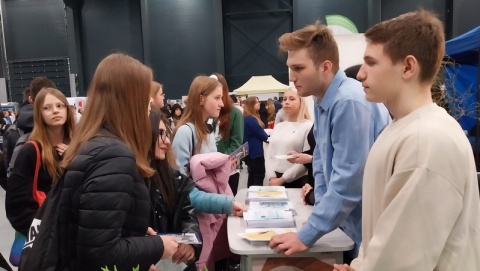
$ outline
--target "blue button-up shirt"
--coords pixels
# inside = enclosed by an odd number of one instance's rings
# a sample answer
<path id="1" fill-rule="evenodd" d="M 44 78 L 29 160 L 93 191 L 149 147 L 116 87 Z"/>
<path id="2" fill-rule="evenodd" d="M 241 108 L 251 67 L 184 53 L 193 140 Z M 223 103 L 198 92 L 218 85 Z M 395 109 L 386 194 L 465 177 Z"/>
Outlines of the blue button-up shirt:
<path id="1" fill-rule="evenodd" d="M 313 172 L 315 180 L 315 205 L 313 211 L 304 227 L 298 233 L 299 239 L 308 246 L 312 246 L 318 239 L 339 226 L 354 242 L 357 250 L 361 242 L 361 214 L 362 187 L 364 167 L 370 147 L 387 124 L 392 121 L 386 107 L 382 104 L 377 104 L 366 101 L 364 92 L 360 82 L 347 77 L 343 71 L 338 71 L 328 88 L 322 100 L 316 100 L 314 111 L 315 116 L 314 133 L 316 144 L 313 156 Z"/>

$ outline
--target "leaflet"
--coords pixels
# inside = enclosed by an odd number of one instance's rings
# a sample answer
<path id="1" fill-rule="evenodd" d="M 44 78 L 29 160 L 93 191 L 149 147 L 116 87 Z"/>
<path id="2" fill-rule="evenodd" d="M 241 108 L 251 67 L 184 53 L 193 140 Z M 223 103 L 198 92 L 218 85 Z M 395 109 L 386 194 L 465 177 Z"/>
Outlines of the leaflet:
<path id="1" fill-rule="evenodd" d="M 198 237 L 195 233 L 158 233 L 156 234 L 160 236 L 162 235 L 169 236 L 173 236 L 177 237 L 177 242 L 180 244 L 202 244 Z"/>

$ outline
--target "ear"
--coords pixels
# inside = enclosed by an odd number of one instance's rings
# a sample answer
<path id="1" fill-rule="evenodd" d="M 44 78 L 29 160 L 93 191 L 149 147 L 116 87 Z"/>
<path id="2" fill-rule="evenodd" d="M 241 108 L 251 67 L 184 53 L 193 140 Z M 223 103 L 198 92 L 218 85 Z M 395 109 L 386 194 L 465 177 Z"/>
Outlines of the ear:
<path id="1" fill-rule="evenodd" d="M 404 59 L 404 63 L 403 78 L 406 79 L 410 79 L 417 75 L 420 71 L 420 67 L 417 60 L 414 56 L 410 55 L 409 55 Z"/>
<path id="2" fill-rule="evenodd" d="M 323 73 L 325 73 L 332 72 L 333 74 L 332 69 L 333 65 L 331 61 L 327 60 L 325 60 L 320 66 L 322 69 Z"/>
<path id="3" fill-rule="evenodd" d="M 205 101 L 205 97 L 202 95 L 200 95 L 200 105 L 202 105 L 203 106 Z"/>
<path id="4" fill-rule="evenodd" d="M 31 104 L 33 104 L 33 101 L 32 96 L 29 96 L 28 98 L 28 102 Z"/>

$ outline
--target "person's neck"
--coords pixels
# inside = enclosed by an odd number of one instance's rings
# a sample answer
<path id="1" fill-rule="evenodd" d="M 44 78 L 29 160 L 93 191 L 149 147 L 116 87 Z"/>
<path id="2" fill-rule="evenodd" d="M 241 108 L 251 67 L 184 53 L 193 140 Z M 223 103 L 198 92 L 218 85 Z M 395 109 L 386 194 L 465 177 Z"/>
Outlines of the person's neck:
<path id="1" fill-rule="evenodd" d="M 53 127 L 48 127 L 48 129 L 46 130 L 50 143 L 54 146 L 64 142 L 64 127 L 62 126 L 55 126 Z"/>
<path id="2" fill-rule="evenodd" d="M 400 92 L 401 94 L 393 101 L 384 103 L 387 108 L 393 116 L 395 121 L 397 121 L 408 115 L 419 108 L 433 103 L 431 95 L 431 85 L 421 85 L 417 84 L 412 86 L 406 84 Z"/>
<path id="3" fill-rule="evenodd" d="M 332 73 L 328 73 L 324 76 L 326 76 L 322 83 L 319 85 L 314 95 L 318 100 L 322 100 L 327 91 L 335 76 L 336 75 Z"/>
<path id="4" fill-rule="evenodd" d="M 298 113 L 299 115 L 298 111 L 296 114 L 291 114 L 287 115 L 287 121 L 290 122 L 297 122 L 298 118 Z"/>

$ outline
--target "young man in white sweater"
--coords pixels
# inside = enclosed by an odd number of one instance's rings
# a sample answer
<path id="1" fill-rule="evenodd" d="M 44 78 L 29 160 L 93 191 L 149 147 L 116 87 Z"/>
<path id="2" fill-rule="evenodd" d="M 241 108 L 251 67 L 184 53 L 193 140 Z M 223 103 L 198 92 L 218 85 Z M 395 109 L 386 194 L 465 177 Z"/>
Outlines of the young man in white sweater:
<path id="1" fill-rule="evenodd" d="M 419 10 L 375 25 L 365 33 L 368 43 L 364 57 L 364 62 L 357 76 L 362 82 L 368 101 L 385 103 L 394 118 L 394 122 L 386 127 L 372 147 L 366 162 L 363 186 L 362 244 L 358 258 L 353 261 L 350 267 L 346 265 L 335 265 L 335 270 L 346 271 L 407 270 L 411 271 L 430 270 L 442 271 L 453 270 L 480 270 L 480 207 L 476 169 L 472 148 L 460 126 L 447 112 L 432 101 L 431 88 L 445 52 L 444 28 L 442 24 L 435 15 L 427 11 Z"/>

